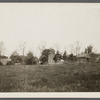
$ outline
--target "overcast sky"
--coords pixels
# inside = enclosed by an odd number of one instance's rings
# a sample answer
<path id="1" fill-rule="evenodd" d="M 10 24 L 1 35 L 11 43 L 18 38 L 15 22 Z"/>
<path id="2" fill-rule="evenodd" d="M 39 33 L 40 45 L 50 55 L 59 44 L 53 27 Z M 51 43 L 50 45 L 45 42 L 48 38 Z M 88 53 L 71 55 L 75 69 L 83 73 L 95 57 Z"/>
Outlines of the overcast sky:
<path id="1" fill-rule="evenodd" d="M 27 50 L 29 49 L 34 50 L 35 55 L 38 55 L 38 47 L 41 42 L 42 41 L 46 42 L 46 46 L 49 47 L 53 47 L 54 45 L 58 45 L 60 50 L 62 51 L 66 49 L 68 49 L 69 45 L 75 43 L 76 41 L 80 41 L 81 47 L 83 48 L 90 44 L 93 45 L 97 52 L 100 52 L 100 4 L 92 4 L 94 3 L 88 4 L 82 4 L 78 3 L 80 4 L 73 3 L 75 4 L 65 3 L 39 3 L 19 3 L 21 4 L 14 3 L 10 3 L 6 4 L 1 3 L 0 6 L 0 41 L 3 41 L 6 49 L 6 53 L 7 55 L 11 54 L 11 52 L 17 49 L 18 51 L 20 43 L 25 42 L 27 43 Z"/>

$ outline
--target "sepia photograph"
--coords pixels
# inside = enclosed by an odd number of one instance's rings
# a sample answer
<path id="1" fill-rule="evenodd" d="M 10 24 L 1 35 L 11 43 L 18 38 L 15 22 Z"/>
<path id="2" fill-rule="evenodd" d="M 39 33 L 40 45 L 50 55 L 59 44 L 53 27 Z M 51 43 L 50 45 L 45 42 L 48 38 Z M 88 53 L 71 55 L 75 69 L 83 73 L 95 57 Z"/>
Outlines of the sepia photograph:
<path id="1" fill-rule="evenodd" d="M 86 92 L 100 92 L 100 3 L 61 3 L 1 3 L 0 6 L 0 93 L 15 93 L 13 92 L 20 93 L 44 93 L 42 92 L 49 93 L 63 93 L 81 92 L 79 93 Z"/>

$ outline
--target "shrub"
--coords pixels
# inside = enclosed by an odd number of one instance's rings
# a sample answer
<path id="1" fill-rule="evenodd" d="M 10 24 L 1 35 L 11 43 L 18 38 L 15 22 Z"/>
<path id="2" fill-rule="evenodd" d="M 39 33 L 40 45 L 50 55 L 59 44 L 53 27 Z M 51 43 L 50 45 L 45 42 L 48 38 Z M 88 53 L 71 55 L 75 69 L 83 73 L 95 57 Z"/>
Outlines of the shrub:
<path id="1" fill-rule="evenodd" d="M 4 65 L 1 63 L 0 61 L 0 65 Z"/>
<path id="2" fill-rule="evenodd" d="M 7 62 L 7 65 L 13 65 L 15 64 L 11 61 Z"/>

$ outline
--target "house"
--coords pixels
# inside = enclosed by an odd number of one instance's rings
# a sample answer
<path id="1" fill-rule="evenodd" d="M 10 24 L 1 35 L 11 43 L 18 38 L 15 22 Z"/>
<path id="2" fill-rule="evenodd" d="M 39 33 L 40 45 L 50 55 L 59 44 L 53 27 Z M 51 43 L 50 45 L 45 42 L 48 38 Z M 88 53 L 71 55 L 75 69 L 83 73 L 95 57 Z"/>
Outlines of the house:
<path id="1" fill-rule="evenodd" d="M 91 53 L 90 55 L 93 63 L 93 61 L 96 62 L 100 62 L 100 54 L 95 53 Z"/>
<path id="2" fill-rule="evenodd" d="M 0 63 L 1 61 L 2 65 L 7 65 L 8 62 L 12 60 L 10 59 L 9 58 L 5 56 L 1 56 L 0 59 Z"/>
<path id="3" fill-rule="evenodd" d="M 95 60 L 95 61 L 100 63 L 100 56 L 98 56 Z"/>
<path id="4" fill-rule="evenodd" d="M 12 60 L 10 59 L 6 58 L 8 59 L 1 59 L 1 63 L 4 65 L 7 65 L 8 62 Z"/>
<path id="5" fill-rule="evenodd" d="M 90 56 L 89 55 L 85 53 L 82 53 L 76 56 L 77 58 L 77 62 L 80 63 L 85 63 L 89 61 L 90 60 Z"/>

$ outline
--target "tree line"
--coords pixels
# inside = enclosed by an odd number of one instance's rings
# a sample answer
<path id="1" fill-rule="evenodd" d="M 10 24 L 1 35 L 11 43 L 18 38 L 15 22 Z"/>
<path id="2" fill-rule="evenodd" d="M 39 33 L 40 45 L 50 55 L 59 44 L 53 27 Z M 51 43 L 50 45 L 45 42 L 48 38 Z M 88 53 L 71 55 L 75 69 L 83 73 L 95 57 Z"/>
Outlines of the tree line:
<path id="1" fill-rule="evenodd" d="M 52 55 L 53 55 L 53 61 L 54 59 L 55 63 L 57 63 L 57 61 L 61 60 L 65 61 L 69 60 L 73 60 L 71 61 L 75 60 L 75 59 L 77 55 L 82 53 L 81 51 L 80 53 L 80 46 L 78 41 L 77 44 L 75 48 L 74 49 L 73 51 L 73 47 L 71 45 L 72 49 L 71 47 L 71 52 L 69 55 L 66 50 L 63 52 L 63 53 L 62 55 L 58 49 L 56 52 L 54 48 L 48 48 L 50 49 L 45 48 L 45 45 L 40 45 L 39 47 L 41 54 L 39 58 L 35 56 L 34 55 L 32 51 L 30 51 L 26 54 L 28 55 L 25 55 L 26 46 L 26 42 L 24 42 L 24 43 L 20 45 L 20 48 L 22 52 L 22 55 L 19 54 L 16 50 L 14 51 L 13 52 L 10 56 L 11 62 L 10 60 L 7 64 L 9 65 L 17 63 L 23 64 L 24 66 L 24 64 L 31 65 L 41 63 L 39 64 L 44 64 L 48 63 L 49 56 Z M 96 53 L 93 52 L 93 46 L 89 45 L 90 46 L 87 46 L 83 52 L 84 53 L 89 55 L 94 56 L 92 55 Z M 2 41 L 0 44 L 0 59 L 8 58 L 7 56 L 3 55 L 2 54 L 4 50 L 3 43 Z M 74 51 L 74 53 L 72 52 Z"/>

